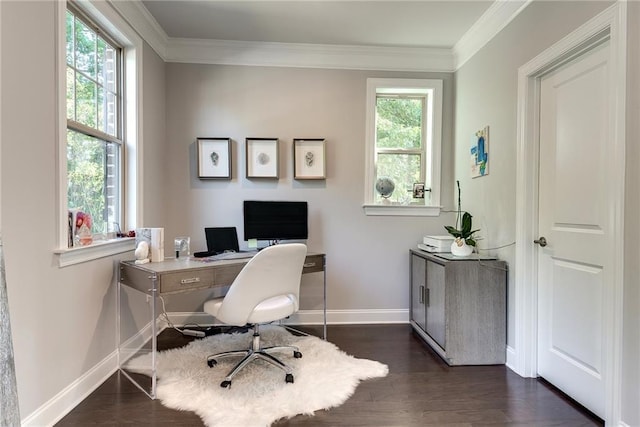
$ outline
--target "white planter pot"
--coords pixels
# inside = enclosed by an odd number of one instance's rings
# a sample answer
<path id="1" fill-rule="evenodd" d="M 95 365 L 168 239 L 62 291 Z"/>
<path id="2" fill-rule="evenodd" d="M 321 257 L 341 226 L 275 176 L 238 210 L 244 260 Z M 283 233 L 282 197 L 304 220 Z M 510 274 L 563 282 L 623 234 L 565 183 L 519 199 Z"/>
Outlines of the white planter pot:
<path id="1" fill-rule="evenodd" d="M 465 257 L 471 255 L 473 251 L 473 246 L 467 245 L 464 239 L 458 238 L 451 243 L 451 253 L 456 256 Z"/>

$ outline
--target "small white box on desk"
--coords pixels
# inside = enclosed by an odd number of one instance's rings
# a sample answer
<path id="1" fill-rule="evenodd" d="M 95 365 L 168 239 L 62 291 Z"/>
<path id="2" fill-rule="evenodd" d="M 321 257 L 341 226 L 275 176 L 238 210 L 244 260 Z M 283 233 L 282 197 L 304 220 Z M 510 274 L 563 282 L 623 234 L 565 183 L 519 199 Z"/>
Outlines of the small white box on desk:
<path id="1" fill-rule="evenodd" d="M 159 262 L 164 261 L 164 228 L 138 228 L 136 231 L 136 248 L 140 241 L 146 241 L 149 245 L 149 258 L 150 262 Z"/>
<path id="2" fill-rule="evenodd" d="M 450 247 L 453 242 L 455 238 L 449 235 L 442 235 L 440 236 L 423 236 L 423 244 L 418 244 L 418 248 L 430 252 L 450 252 Z"/>

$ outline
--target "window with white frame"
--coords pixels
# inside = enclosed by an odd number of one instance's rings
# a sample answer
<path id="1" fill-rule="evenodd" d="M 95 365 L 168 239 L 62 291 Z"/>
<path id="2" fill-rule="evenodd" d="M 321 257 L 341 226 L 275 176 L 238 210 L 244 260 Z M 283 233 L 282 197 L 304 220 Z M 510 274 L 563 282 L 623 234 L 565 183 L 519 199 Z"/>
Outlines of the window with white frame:
<path id="1" fill-rule="evenodd" d="M 66 143 L 67 165 L 67 205 L 69 211 L 79 210 L 91 215 L 92 220 L 91 229 L 93 233 L 111 233 L 121 222 L 121 161 L 123 153 L 123 133 L 122 48 L 101 28 L 69 3 L 66 14 L 66 112 L 67 122 Z M 78 246 L 77 236 L 70 235 L 69 246 Z"/>
<path id="2" fill-rule="evenodd" d="M 440 196 L 440 155 L 442 124 L 442 80 L 426 79 L 367 79 L 367 138 L 366 143 L 365 212 L 370 215 L 438 215 Z"/>
<path id="3" fill-rule="evenodd" d="M 57 24 L 56 45 L 59 60 L 57 69 L 59 125 L 57 152 L 58 170 L 58 247 L 54 251 L 58 256 L 59 267 L 64 267 L 125 252 L 134 249 L 134 239 L 118 239 L 113 231 L 134 229 L 140 221 L 143 189 L 139 177 L 138 153 L 142 150 L 142 130 L 140 126 L 141 72 L 143 40 L 124 19 L 114 3 L 100 0 L 85 0 L 78 2 L 62 0 L 54 3 Z M 69 213 L 78 210 L 89 213 L 93 221 L 90 238 L 80 242 L 70 230 L 73 221 L 69 221 Z"/>

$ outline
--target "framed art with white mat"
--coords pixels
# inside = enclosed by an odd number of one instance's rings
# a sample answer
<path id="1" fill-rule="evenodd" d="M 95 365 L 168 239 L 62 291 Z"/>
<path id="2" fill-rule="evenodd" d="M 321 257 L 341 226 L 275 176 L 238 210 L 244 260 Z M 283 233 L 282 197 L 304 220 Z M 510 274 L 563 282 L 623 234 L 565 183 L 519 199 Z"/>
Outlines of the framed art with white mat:
<path id="1" fill-rule="evenodd" d="M 294 179 L 299 180 L 319 180 L 326 179 L 326 171 L 325 156 L 326 144 L 324 139 L 294 139 Z"/>
<path id="2" fill-rule="evenodd" d="M 279 153 L 278 138 L 246 138 L 246 178 L 271 178 L 275 179 L 279 178 Z"/>
<path id="3" fill-rule="evenodd" d="M 231 179 L 232 174 L 231 159 L 231 138 L 197 138 L 198 168 L 198 177 L 201 179 Z"/>

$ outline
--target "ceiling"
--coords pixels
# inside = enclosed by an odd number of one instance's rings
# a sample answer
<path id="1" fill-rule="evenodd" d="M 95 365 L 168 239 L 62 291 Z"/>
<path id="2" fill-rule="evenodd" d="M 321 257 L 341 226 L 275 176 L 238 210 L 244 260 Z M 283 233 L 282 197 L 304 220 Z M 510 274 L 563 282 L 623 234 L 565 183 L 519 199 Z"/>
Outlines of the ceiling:
<path id="1" fill-rule="evenodd" d="M 169 38 L 205 39 L 254 42 L 302 43 L 329 45 L 452 48 L 494 2 L 485 0 L 444 0 L 338 1 L 334 0 L 246 1 L 242 0 L 230 1 L 204 0 L 195 1 L 177 0 L 143 0 L 143 4 Z"/>

